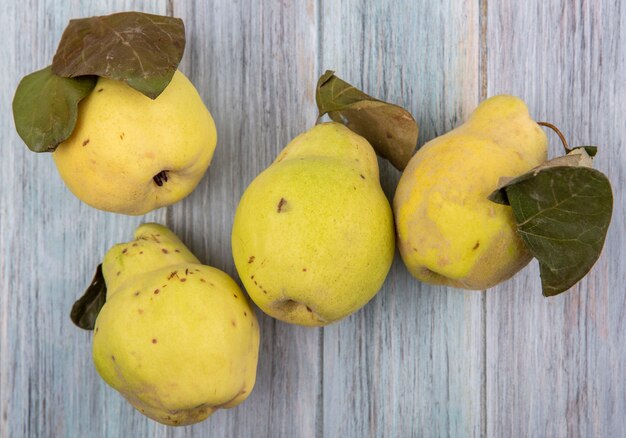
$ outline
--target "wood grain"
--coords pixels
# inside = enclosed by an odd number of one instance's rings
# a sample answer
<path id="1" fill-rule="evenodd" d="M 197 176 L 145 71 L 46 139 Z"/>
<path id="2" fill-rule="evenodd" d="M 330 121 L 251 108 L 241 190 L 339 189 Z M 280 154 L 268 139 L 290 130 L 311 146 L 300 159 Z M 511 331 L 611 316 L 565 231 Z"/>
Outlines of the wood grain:
<path id="1" fill-rule="evenodd" d="M 159 427 L 153 422 L 128 415 L 129 405 L 98 377 L 91 360 L 91 334 L 74 327 L 68 317 L 71 305 L 88 284 L 106 250 L 116 242 L 131 239 L 134 228 L 142 219 L 100 212 L 81 203 L 64 186 L 49 154 L 32 154 L 16 134 L 11 115 L 11 103 L 15 89 L 21 77 L 50 63 L 68 18 L 104 14 L 121 10 L 144 9 L 147 3 L 111 0 L 104 3 L 46 1 L 32 3 L 8 2 L 0 16 L 0 26 L 8 37 L 0 46 L 1 56 L 8 63 L 0 93 L 1 130 L 4 143 L 0 170 L 4 183 L 0 198 L 0 437 L 94 436 L 124 436 L 130 429 L 138 436 L 146 435 Z M 152 2 L 148 11 L 165 13 L 165 2 Z M 155 212 L 144 219 L 163 220 L 164 212 Z"/>
<path id="2" fill-rule="evenodd" d="M 398 256 L 383 288 L 367 306 L 349 319 L 324 329 L 323 436 L 479 436 L 481 432 L 481 380 L 483 356 L 481 292 L 467 292 L 422 284 L 411 277 Z M 372 95 L 401 105 L 410 110 L 420 125 L 420 144 L 452 128 L 461 121 L 479 101 L 479 30 L 477 2 L 404 2 L 396 1 L 374 2 L 354 0 L 340 2 L 323 2 L 321 29 L 322 33 L 320 74 L 325 69 L 336 70 L 337 75 Z M 386 161 L 381 161 L 381 181 L 388 198 L 392 199 L 400 174 Z"/>
<path id="3" fill-rule="evenodd" d="M 624 119 L 626 96 L 626 10 L 622 1 L 595 1 L 555 2 L 531 1 L 524 4 L 513 2 L 489 2 L 487 29 L 488 59 L 487 83 L 489 95 L 504 93 L 516 94 L 526 100 L 535 119 L 551 121 L 559 126 L 573 145 L 596 144 L 601 147 L 594 166 L 610 178 L 614 191 L 614 213 L 603 254 L 589 275 L 566 294 L 548 299 L 542 297 L 536 262 L 509 282 L 487 293 L 487 420 L 489 436 L 611 437 L 626 436 L 626 395 L 624 379 L 626 372 L 626 273 L 623 257 L 626 242 L 624 238 L 626 212 L 624 194 L 626 166 L 624 146 L 626 142 L 626 123 Z M 558 137 L 549 133 L 552 156 L 562 153 Z"/>
<path id="4" fill-rule="evenodd" d="M 226 1 L 174 3 L 174 15 L 183 18 L 187 26 L 188 44 L 181 68 L 190 75 L 215 118 L 218 134 L 218 147 L 207 176 L 191 196 L 170 208 L 168 224 L 185 239 L 192 249 L 204 262 L 223 270 L 238 279 L 232 256 L 230 237 L 233 218 L 240 198 L 248 184 L 273 161 L 280 150 L 294 137 L 314 124 L 316 117 L 314 94 L 316 82 L 317 23 L 316 4 L 314 0 L 299 2 L 235 2 Z M 319 398 L 321 393 L 320 342 L 321 330 L 292 326 L 272 319 L 256 309 L 261 331 L 261 347 L 256 387 L 247 401 L 236 409 L 218 412 L 207 422 L 187 428 L 187 433 L 194 436 L 258 436 L 313 437 L 317 432 Z"/>
<path id="5" fill-rule="evenodd" d="M 6 65 L 0 89 L 0 129 L 4 143 L 0 172 L 4 184 L 0 192 L 0 437 L 169 436 L 299 437 L 430 436 L 623 436 L 626 429 L 626 336 L 625 195 L 626 9 L 619 0 L 557 2 L 533 0 L 527 2 L 367 0 L 275 2 L 157 0 L 150 2 L 124 0 L 88 1 L 32 0 L 5 4 L 0 21 L 5 37 L 0 54 Z M 170 225 L 203 261 L 236 276 L 230 248 L 231 221 L 242 191 L 292 137 L 315 124 L 315 80 L 326 69 L 335 69 L 338 75 L 375 96 L 406 106 L 420 123 L 420 144 L 460 124 L 484 96 L 511 93 L 526 99 L 534 117 L 558 124 L 573 144 L 597 143 L 601 147 L 595 167 L 608 174 L 614 189 L 614 215 L 604 253 L 590 275 L 568 294 L 549 299 L 542 298 L 536 262 L 506 284 L 483 293 L 428 286 L 411 278 L 398 256 L 382 290 L 365 308 L 345 320 L 323 329 L 300 328 L 277 322 L 258 312 L 263 334 L 257 384 L 250 398 L 236 409 L 219 412 L 200 425 L 169 429 L 142 416 L 99 378 L 91 362 L 91 335 L 72 326 L 68 311 L 89 281 L 96 265 L 112 243 L 129 240 L 136 225 L 149 219 Z M 65 188 L 49 156 L 31 154 L 16 135 L 10 114 L 12 96 L 21 76 L 49 64 L 67 19 L 131 9 L 178 16 L 185 20 L 188 44 L 181 68 L 190 77 L 215 117 L 219 139 L 213 164 L 195 192 L 179 204 L 139 218 L 99 212 L 81 203 Z M 380 161 L 382 187 L 391 200 L 400 174 L 386 162 Z M 550 134 L 554 154 L 558 151 L 557 137 Z"/>

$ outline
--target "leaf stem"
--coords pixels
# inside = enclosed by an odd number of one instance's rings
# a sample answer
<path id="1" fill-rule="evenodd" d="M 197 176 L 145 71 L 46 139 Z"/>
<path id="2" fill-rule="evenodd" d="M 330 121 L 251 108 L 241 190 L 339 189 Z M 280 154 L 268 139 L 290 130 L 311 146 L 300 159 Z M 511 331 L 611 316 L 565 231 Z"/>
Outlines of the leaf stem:
<path id="1" fill-rule="evenodd" d="M 546 122 L 537 122 L 538 125 L 550 128 L 552 130 L 558 135 L 561 141 L 566 152 L 567 153 L 571 152 L 571 150 L 569 147 L 564 135 L 562 133 L 556 126 L 550 123 Z"/>

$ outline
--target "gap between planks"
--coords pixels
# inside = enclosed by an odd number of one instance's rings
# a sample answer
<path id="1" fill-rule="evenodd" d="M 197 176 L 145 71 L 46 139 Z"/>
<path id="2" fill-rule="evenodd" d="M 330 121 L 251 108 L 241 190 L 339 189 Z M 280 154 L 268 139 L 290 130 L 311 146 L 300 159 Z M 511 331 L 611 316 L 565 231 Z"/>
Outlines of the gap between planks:
<path id="1" fill-rule="evenodd" d="M 487 437 L 487 334 L 487 290 L 481 292 L 481 333 L 482 355 L 480 402 L 480 433 L 482 437 Z M 488 0 L 479 0 L 479 99 L 479 103 L 487 98 L 488 84 L 488 53 L 487 40 L 488 18 Z"/>
<path id="2" fill-rule="evenodd" d="M 316 421 L 317 421 L 315 434 L 317 438 L 324 438 L 324 340 L 325 332 L 324 327 L 319 327 L 318 353 L 319 361 L 318 365 L 319 371 L 318 370 L 319 380 Z M 323 0 L 316 0 L 317 13 L 316 16 L 316 34 L 317 44 L 316 69 L 318 77 L 323 73 L 321 69 L 326 68 L 322 65 L 323 59 L 323 13 L 324 7 Z"/>

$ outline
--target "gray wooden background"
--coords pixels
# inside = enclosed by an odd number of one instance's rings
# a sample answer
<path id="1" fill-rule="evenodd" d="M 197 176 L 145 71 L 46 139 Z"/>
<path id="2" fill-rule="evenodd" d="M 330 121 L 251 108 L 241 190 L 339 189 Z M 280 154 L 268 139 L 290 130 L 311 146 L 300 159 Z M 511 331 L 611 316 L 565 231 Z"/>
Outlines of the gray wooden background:
<path id="1" fill-rule="evenodd" d="M 158 0 L 152 1 L 0 0 L 2 79 L 0 83 L 0 437 L 141 437 L 146 436 L 277 437 L 378 437 L 439 436 L 626 437 L 626 325 L 625 196 L 626 174 L 626 4 L 621 0 L 548 0 L 334 1 Z M 429 286 L 412 279 L 398 257 L 380 294 L 352 317 L 321 330 L 286 325 L 259 314 L 262 333 L 257 385 L 249 400 L 234 410 L 218 412 L 204 423 L 186 428 L 168 428 L 144 418 L 98 378 L 90 359 L 91 334 L 75 328 L 67 317 L 72 303 L 82 292 L 105 251 L 114 243 L 130 239 L 135 226 L 149 219 L 171 226 L 203 261 L 236 276 L 230 248 L 230 228 L 241 192 L 291 138 L 315 123 L 314 90 L 317 78 L 327 68 L 371 94 L 409 108 L 420 124 L 420 144 L 460 124 L 482 98 L 501 93 L 517 94 L 527 102 L 535 118 L 558 124 L 572 144 L 600 144 L 596 167 L 608 175 L 614 187 L 615 207 L 605 249 L 593 272 L 568 293 L 551 299 L 542 298 L 536 262 L 510 281 L 484 293 Z M 181 203 L 140 218 L 102 213 L 81 203 L 63 186 L 50 156 L 30 154 L 15 133 L 11 112 L 12 95 L 21 76 L 49 64 L 68 19 L 133 9 L 184 18 L 188 42 L 181 68 L 192 79 L 216 119 L 219 141 L 213 164 L 197 190 Z M 381 161 L 382 185 L 391 199 L 400 173 Z M 557 136 L 550 134 L 552 154 L 560 152 Z"/>

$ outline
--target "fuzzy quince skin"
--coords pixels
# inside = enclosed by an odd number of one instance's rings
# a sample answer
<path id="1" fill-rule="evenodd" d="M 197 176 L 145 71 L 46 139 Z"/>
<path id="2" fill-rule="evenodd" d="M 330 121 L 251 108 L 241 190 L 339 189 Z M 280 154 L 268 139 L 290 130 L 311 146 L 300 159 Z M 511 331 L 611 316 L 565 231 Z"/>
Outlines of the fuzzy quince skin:
<path id="1" fill-rule="evenodd" d="M 90 95 L 80 102 L 77 123 L 72 135 L 57 147 L 53 155 L 58 171 L 68 187 L 79 199 L 98 209 L 131 215 L 141 215 L 157 208 L 175 203 L 190 194 L 200 181 L 211 161 L 217 140 L 216 128 L 212 118 L 193 85 L 180 71 L 176 71 L 170 83 L 156 99 L 151 99 L 122 82 L 101 77 Z"/>
<path id="2" fill-rule="evenodd" d="M 399 248 L 403 260 L 412 275 L 425 282 L 470 289 L 487 289 L 511 277 L 532 259 L 516 231 L 516 224 L 510 207 L 493 203 L 486 197 L 497 188 L 500 177 L 515 177 L 546 161 L 547 138 L 540 126 L 530 118 L 527 106 L 521 99 L 512 96 L 503 95 L 484 100 L 464 124 L 424 145 L 413 157 L 404 171 L 398 185 L 394 199 L 394 209 Z"/>
<path id="3" fill-rule="evenodd" d="M 252 300 L 266 313 L 273 317 L 289 323 L 311 326 L 321 326 L 340 320 L 365 305 L 381 288 L 393 259 L 395 244 L 391 207 L 380 186 L 377 158 L 370 144 L 363 138 L 337 122 L 319 125 L 295 138 L 279 155 L 272 165 L 259 175 L 246 190 L 236 211 L 232 234 L 233 257 L 240 277 Z"/>
<path id="4" fill-rule="evenodd" d="M 255 315 L 242 291 L 228 275 L 214 268 L 201 264 L 170 230 L 157 224 L 144 224 L 136 230 L 134 241 L 116 245 L 106 255 L 102 267 L 107 289 L 107 299 L 96 320 L 93 342 L 93 359 L 97 371 L 108 384 L 118 391 L 137 409 L 148 417 L 167 425 L 185 425 L 201 421 L 218 409 L 235 407 L 248 397 L 255 383 L 259 344 L 259 328 Z"/>

